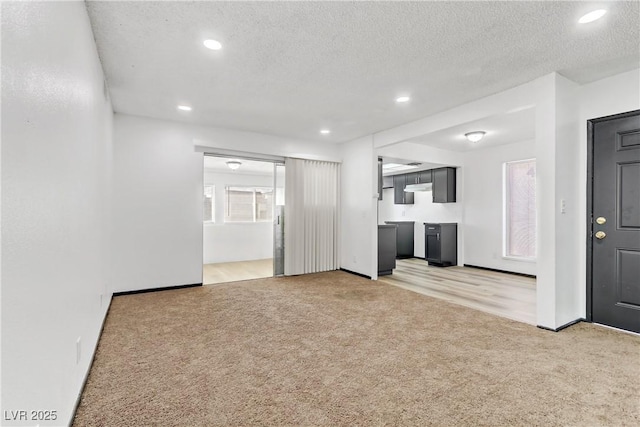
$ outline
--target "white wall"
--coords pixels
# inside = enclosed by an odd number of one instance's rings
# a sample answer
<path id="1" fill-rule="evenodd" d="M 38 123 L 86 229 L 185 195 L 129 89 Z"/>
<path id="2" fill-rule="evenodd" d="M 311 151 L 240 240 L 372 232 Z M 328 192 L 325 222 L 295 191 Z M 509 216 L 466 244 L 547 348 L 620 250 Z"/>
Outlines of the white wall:
<path id="1" fill-rule="evenodd" d="M 375 149 L 378 156 L 410 160 L 427 163 L 438 164 L 445 166 L 462 166 L 464 161 L 464 154 L 460 152 L 440 149 L 424 145 L 419 143 L 403 142 Z"/>
<path id="2" fill-rule="evenodd" d="M 374 154 L 372 137 L 370 136 L 342 144 L 341 191 L 341 268 L 365 275 L 377 279 L 377 274 L 377 158 Z"/>
<path id="3" fill-rule="evenodd" d="M 556 75 L 555 88 L 556 109 L 555 124 L 556 153 L 555 164 L 555 185 L 556 197 L 554 209 L 556 233 L 556 327 L 562 326 L 579 318 L 584 310 L 584 300 L 578 296 L 585 295 L 585 282 L 579 282 L 578 266 L 580 259 L 585 257 L 585 250 L 577 238 L 585 230 L 579 230 L 578 226 L 580 218 L 578 206 L 578 192 L 586 186 L 586 181 L 579 181 L 576 153 L 586 141 L 579 141 L 578 106 L 576 97 L 578 85 L 560 75 Z"/>
<path id="4" fill-rule="evenodd" d="M 331 143 L 324 144 L 310 141 L 298 140 L 282 137 L 251 132 L 200 126 L 183 126 L 189 133 L 197 149 L 205 152 L 220 153 L 221 150 L 253 154 L 262 154 L 272 156 L 289 157 L 312 160 L 340 162 L 340 145 Z"/>
<path id="5" fill-rule="evenodd" d="M 114 193 L 113 242 L 115 250 L 113 258 L 113 292 L 202 283 L 202 209 L 203 155 L 194 151 L 190 135 L 173 123 L 124 115 L 114 114 Z"/>
<path id="6" fill-rule="evenodd" d="M 456 172 L 456 203 L 432 203 L 432 192 L 414 192 L 414 205 L 394 205 L 394 188 L 383 189 L 383 200 L 378 203 L 378 223 L 383 225 L 385 221 L 414 221 L 414 256 L 423 258 L 425 254 L 424 222 L 441 223 L 449 222 L 458 223 L 458 266 L 465 263 L 463 247 L 463 210 L 464 202 L 462 198 L 462 170 L 457 167 Z"/>
<path id="7" fill-rule="evenodd" d="M 535 158 L 535 140 L 530 140 L 472 151 L 465 153 L 464 180 L 465 197 L 463 205 L 464 211 L 464 226 L 465 240 L 464 255 L 466 264 L 534 275 L 536 274 L 536 263 L 503 259 L 503 163 L 511 161 Z"/>
<path id="8" fill-rule="evenodd" d="M 112 154 L 111 137 L 112 113 L 110 103 L 103 95 L 103 76 L 84 2 L 2 2 L 2 386 L 1 409 L 3 425 L 34 425 L 38 422 L 16 423 L 5 420 L 4 411 L 37 409 L 57 411 L 57 421 L 38 423 L 42 425 L 68 425 L 91 359 L 111 296 L 109 289 L 110 251 L 110 189 Z M 76 340 L 81 337 L 80 359 L 76 364 Z"/>
<path id="9" fill-rule="evenodd" d="M 205 170 L 204 177 L 205 185 L 215 185 L 215 223 L 205 223 L 203 230 L 203 251 L 205 264 L 214 263 L 253 260 L 273 258 L 273 222 L 244 223 L 224 223 L 225 196 L 225 186 L 242 186 L 273 187 L 274 180 L 273 175 L 244 174 L 235 172 L 231 173 L 212 172 Z"/>
<path id="10" fill-rule="evenodd" d="M 256 155 L 294 155 L 311 159 L 335 160 L 340 158 L 338 146 L 332 144 L 322 145 L 265 135 L 120 114 L 115 114 L 114 119 L 114 217 L 113 236 L 115 249 L 113 268 L 114 279 L 113 291 L 122 291 L 172 286 L 202 282 L 203 240 L 202 207 L 203 161 L 202 146 L 208 146 L 207 151 L 234 150 Z"/>

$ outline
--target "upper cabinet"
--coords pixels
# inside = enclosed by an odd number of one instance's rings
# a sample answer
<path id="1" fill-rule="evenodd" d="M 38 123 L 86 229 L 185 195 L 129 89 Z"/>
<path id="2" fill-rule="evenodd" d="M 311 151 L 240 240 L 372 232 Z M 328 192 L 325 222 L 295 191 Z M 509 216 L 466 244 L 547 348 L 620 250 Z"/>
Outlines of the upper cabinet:
<path id="1" fill-rule="evenodd" d="M 431 183 L 432 181 L 432 170 L 427 170 L 423 171 L 417 172 L 418 176 L 418 183 L 422 184 L 427 183 Z"/>
<path id="2" fill-rule="evenodd" d="M 407 175 L 393 175 L 394 199 L 394 204 L 414 204 L 414 194 L 410 192 L 405 192 L 404 189 L 407 183 Z"/>
<path id="3" fill-rule="evenodd" d="M 419 172 L 413 172 L 415 173 L 411 173 L 405 174 L 406 178 L 406 183 L 407 185 L 412 184 L 418 184 L 419 182 Z"/>
<path id="4" fill-rule="evenodd" d="M 383 186 L 383 162 L 382 158 L 378 158 L 378 167 L 377 171 L 378 181 L 378 200 L 383 200 L 383 190 L 382 192 Z"/>
<path id="5" fill-rule="evenodd" d="M 433 203 L 449 203 L 456 202 L 456 168 L 446 167 L 447 168 L 432 169 L 432 185 Z"/>
<path id="6" fill-rule="evenodd" d="M 452 167 L 441 168 L 385 177 L 383 177 L 382 188 L 390 188 L 392 185 L 394 189 L 394 204 L 414 204 L 414 193 L 404 191 L 406 185 L 432 183 L 432 191 L 433 203 L 451 203 L 456 202 L 456 169 Z"/>

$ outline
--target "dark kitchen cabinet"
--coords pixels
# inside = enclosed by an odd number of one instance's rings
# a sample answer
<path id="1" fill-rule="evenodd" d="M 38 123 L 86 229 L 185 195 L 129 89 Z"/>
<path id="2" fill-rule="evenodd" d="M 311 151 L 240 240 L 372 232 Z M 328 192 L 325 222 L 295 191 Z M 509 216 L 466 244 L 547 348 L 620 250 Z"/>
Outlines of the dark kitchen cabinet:
<path id="1" fill-rule="evenodd" d="M 382 158 L 378 158 L 378 200 L 383 200 L 383 191 L 382 193 L 383 185 L 383 162 Z"/>
<path id="2" fill-rule="evenodd" d="M 407 175 L 393 175 L 394 191 L 394 204 L 414 204 L 414 194 L 410 192 L 405 192 L 404 189 L 407 183 Z"/>
<path id="3" fill-rule="evenodd" d="M 418 179 L 418 183 L 422 184 L 427 183 L 431 183 L 432 181 L 432 170 L 426 170 L 418 173 L 419 174 Z"/>
<path id="4" fill-rule="evenodd" d="M 443 267 L 448 266 L 457 265 L 457 223 L 424 223 L 425 229 L 425 260 L 431 265 L 439 266 Z"/>
<path id="5" fill-rule="evenodd" d="M 398 259 L 407 258 L 412 258 L 414 255 L 414 221 L 385 221 L 385 224 L 395 225 L 397 226 L 396 241 L 396 256 Z"/>
<path id="6" fill-rule="evenodd" d="M 433 203 L 449 203 L 456 202 L 456 168 L 446 167 L 447 168 L 432 169 L 432 187 Z"/>
<path id="7" fill-rule="evenodd" d="M 413 172 L 415 173 L 411 173 L 405 174 L 406 178 L 406 180 L 405 184 L 415 184 L 419 183 L 419 172 Z"/>
<path id="8" fill-rule="evenodd" d="M 392 274 L 392 270 L 396 267 L 396 234 L 397 226 L 393 225 L 378 225 L 378 275 L 380 276 Z"/>

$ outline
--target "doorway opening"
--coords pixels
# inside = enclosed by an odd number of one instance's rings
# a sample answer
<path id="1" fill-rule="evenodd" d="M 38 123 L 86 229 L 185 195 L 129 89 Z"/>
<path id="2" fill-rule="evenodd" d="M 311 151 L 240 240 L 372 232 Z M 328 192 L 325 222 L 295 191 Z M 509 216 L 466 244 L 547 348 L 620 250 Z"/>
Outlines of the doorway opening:
<path id="1" fill-rule="evenodd" d="M 535 107 L 529 106 L 440 129 L 425 135 L 377 149 L 380 196 L 378 202 L 378 280 L 414 291 L 533 325 L 537 324 L 537 297 L 536 220 L 537 214 L 535 156 Z M 465 138 L 465 134 L 482 129 L 486 136 L 481 143 Z"/>
<path id="2" fill-rule="evenodd" d="M 234 157 L 204 155 L 203 196 L 203 284 L 208 285 L 271 277 L 282 274 L 284 270 L 284 244 L 281 231 L 283 222 L 284 200 L 284 164 L 268 161 Z"/>

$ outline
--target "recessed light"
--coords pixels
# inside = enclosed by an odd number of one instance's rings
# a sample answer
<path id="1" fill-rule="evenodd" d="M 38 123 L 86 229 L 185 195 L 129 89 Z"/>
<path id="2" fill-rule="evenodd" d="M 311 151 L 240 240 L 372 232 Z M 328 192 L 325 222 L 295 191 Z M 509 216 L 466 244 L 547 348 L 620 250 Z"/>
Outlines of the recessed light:
<path id="1" fill-rule="evenodd" d="M 487 132 L 481 131 L 473 131 L 475 132 L 470 132 L 465 134 L 465 137 L 471 142 L 475 143 L 479 141 L 483 138 L 486 133 Z"/>
<path id="2" fill-rule="evenodd" d="M 607 12 L 605 9 L 599 9 L 588 13 L 582 16 L 578 21 L 581 24 L 589 23 L 599 19 L 604 16 Z"/>
<path id="3" fill-rule="evenodd" d="M 402 96 L 397 98 L 396 97 L 396 102 L 399 103 L 404 103 L 409 101 L 410 99 L 410 97 L 408 96 Z"/>
<path id="4" fill-rule="evenodd" d="M 192 107 L 185 105 L 178 105 L 177 108 L 182 111 L 192 111 Z"/>
<path id="5" fill-rule="evenodd" d="M 203 41 L 204 46 L 212 50 L 219 50 L 222 48 L 222 44 L 219 41 L 211 39 L 208 39 Z"/>
<path id="6" fill-rule="evenodd" d="M 320 133 L 324 135 L 330 134 L 331 131 L 328 129 L 323 129 L 319 131 L 321 132 Z"/>

